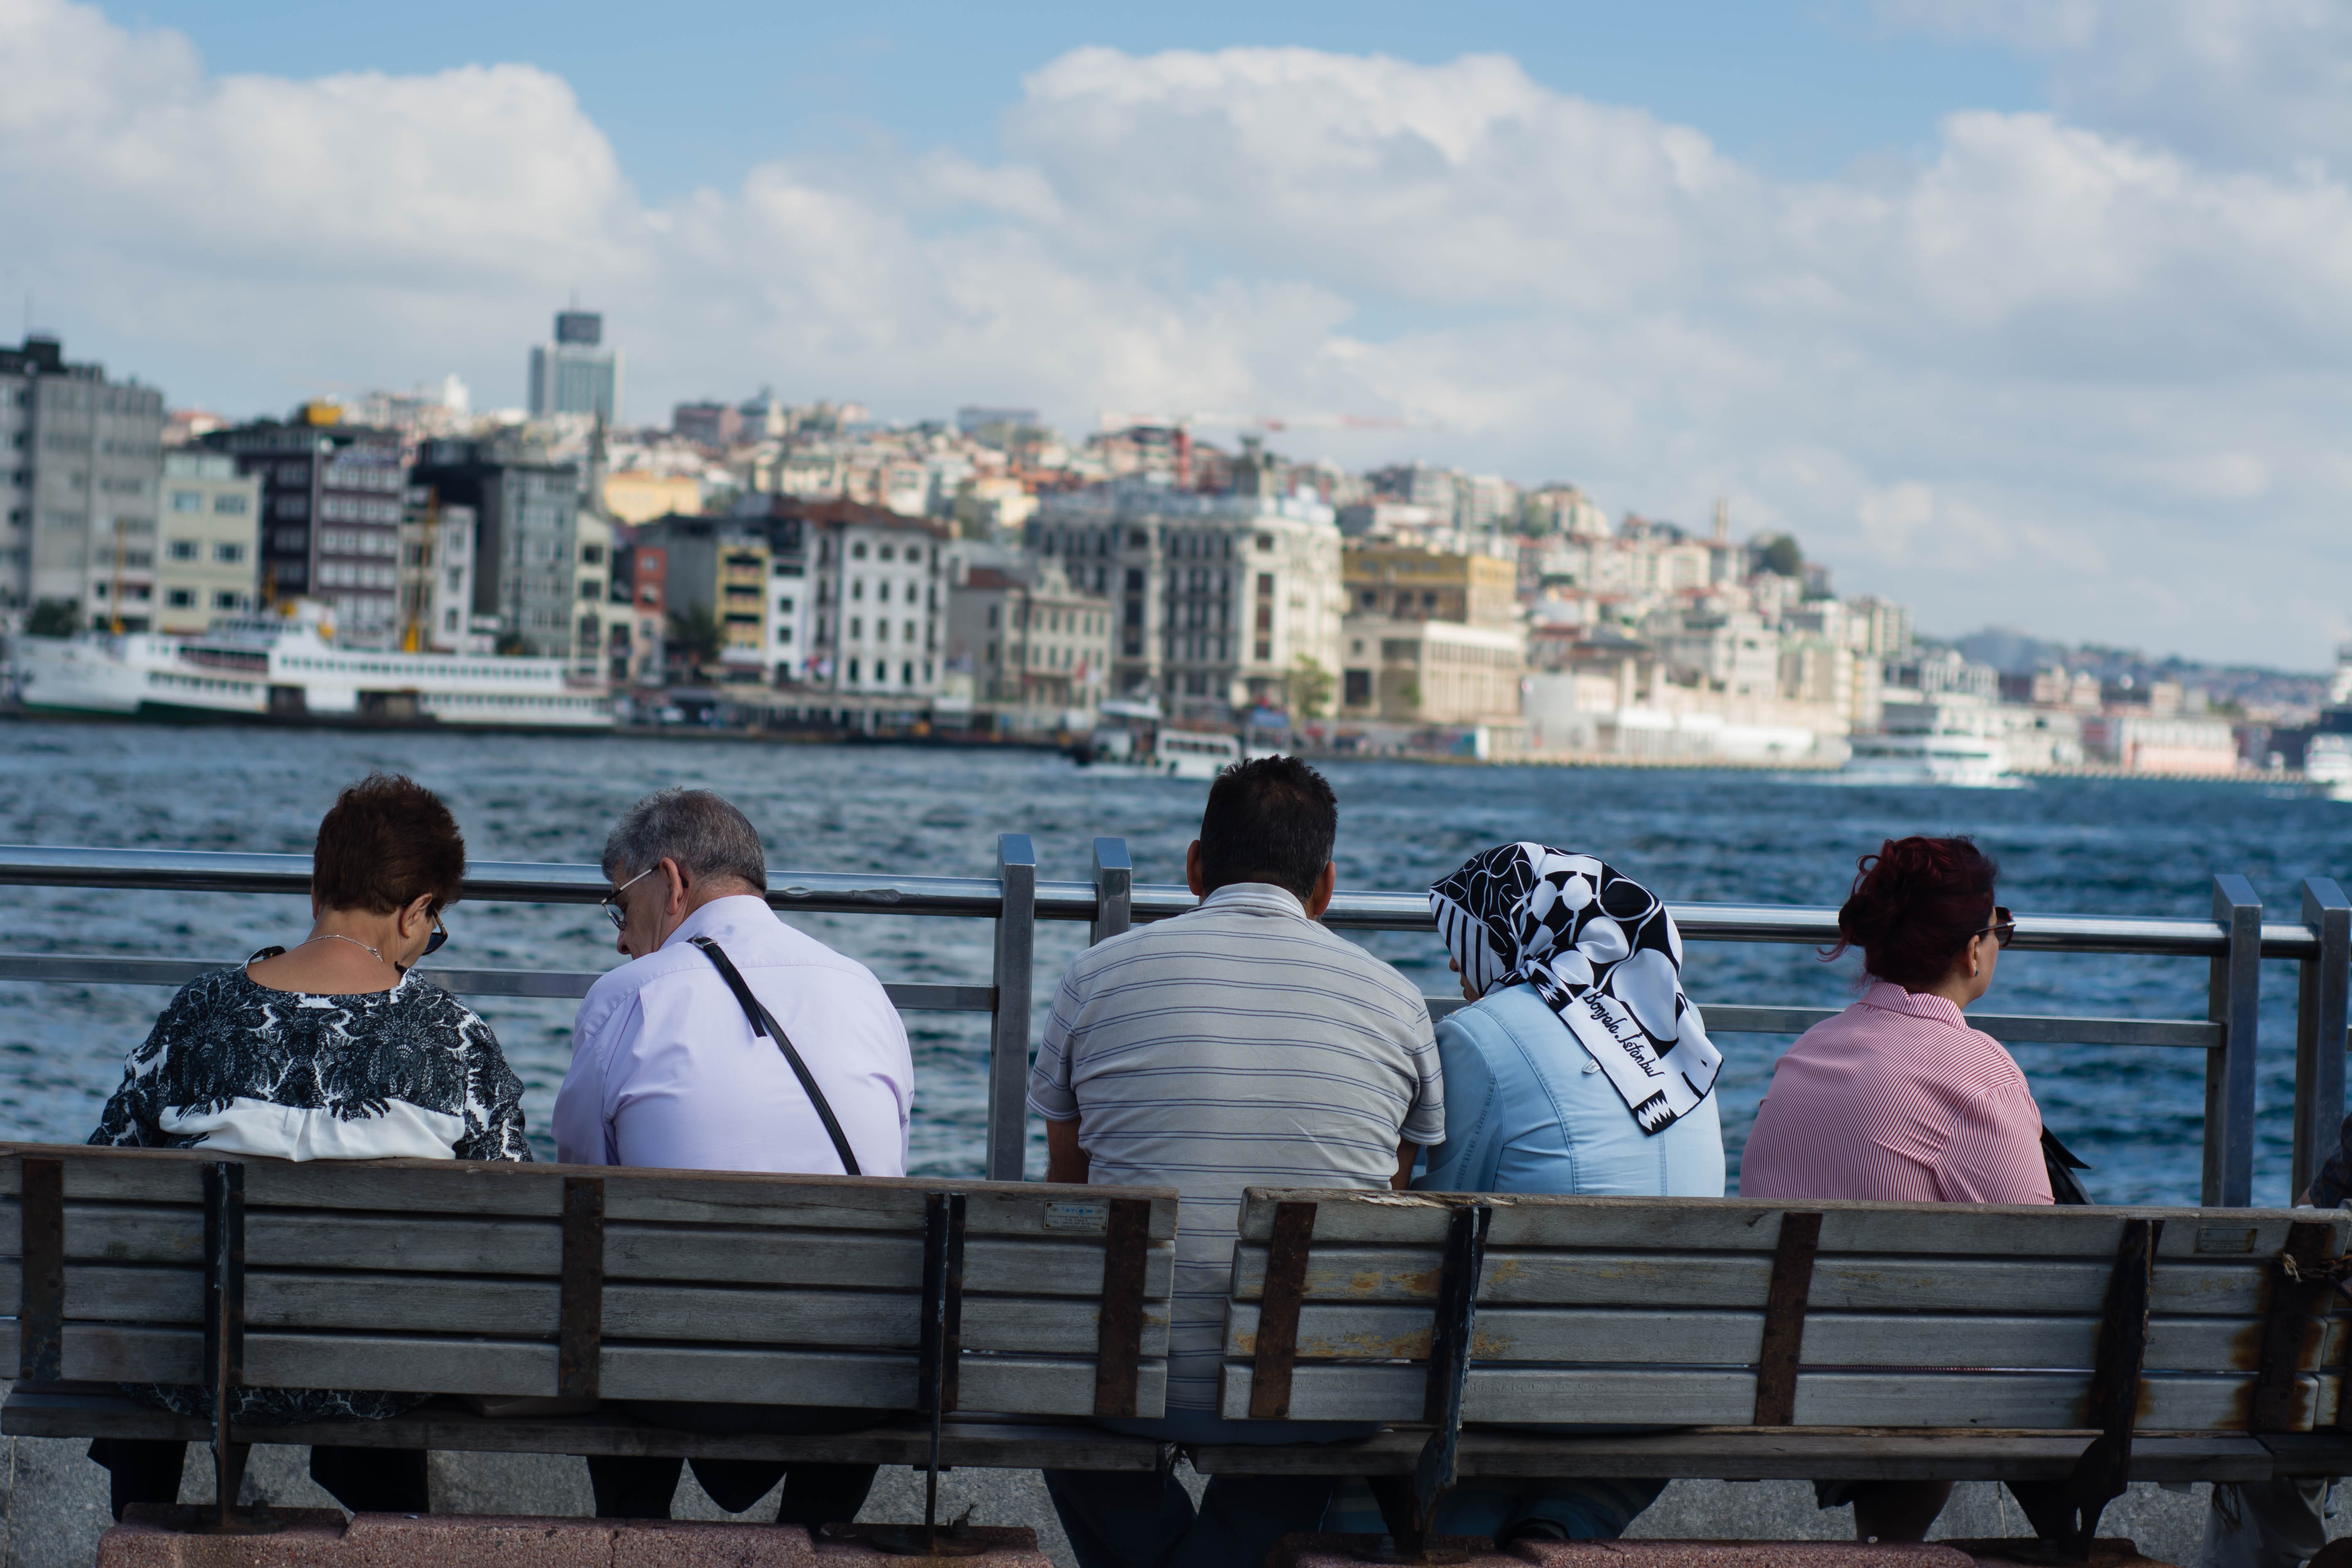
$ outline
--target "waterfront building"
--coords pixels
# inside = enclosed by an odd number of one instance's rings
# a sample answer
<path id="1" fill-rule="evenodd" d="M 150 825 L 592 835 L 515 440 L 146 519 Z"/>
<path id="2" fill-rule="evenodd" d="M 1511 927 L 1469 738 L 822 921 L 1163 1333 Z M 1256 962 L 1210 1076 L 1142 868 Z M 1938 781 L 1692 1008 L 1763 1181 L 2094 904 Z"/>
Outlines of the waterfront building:
<path id="1" fill-rule="evenodd" d="M 132 382 L 108 381 L 100 364 L 68 363 L 58 338 L 29 333 L 18 349 L 0 348 L 0 611 L 24 615 L 44 601 L 64 607 L 79 621 L 143 632 L 152 625 L 155 604 L 154 554 L 164 412 L 161 394 Z"/>
<path id="2" fill-rule="evenodd" d="M 430 487 L 414 486 L 407 494 L 402 533 L 400 579 L 401 650 L 481 655 L 494 653 L 498 630 L 496 617 L 478 617 L 474 608 L 474 554 L 477 521 L 473 508 L 442 504 Z"/>
<path id="3" fill-rule="evenodd" d="M 806 503 L 798 511 L 810 529 L 814 554 L 810 576 L 814 620 L 809 665 L 809 685 L 828 693 L 882 700 L 898 706 L 926 706 L 940 690 L 944 609 L 941 574 L 945 531 L 929 521 L 844 499 Z"/>
<path id="4" fill-rule="evenodd" d="M 397 638 L 399 539 L 407 482 L 401 437 L 394 431 L 342 423 L 339 405 L 313 402 L 288 421 L 260 420 L 208 435 L 204 445 L 234 457 L 240 471 L 260 479 L 262 511 L 258 529 L 260 595 L 267 604 L 307 595 L 331 607 L 339 636 L 353 647 L 387 647 Z"/>
<path id="5" fill-rule="evenodd" d="M 1062 563 L 1076 588 L 1108 598 L 1115 607 L 1110 689 L 1112 696 L 1159 697 L 1170 713 L 1217 718 L 1247 704 L 1291 707 L 1293 683 L 1330 685 L 1340 665 L 1340 624 L 1346 605 L 1340 537 L 1332 509 L 1318 500 L 1263 490 L 1263 474 L 1245 460 L 1236 466 L 1236 492 L 1205 496 L 1134 479 L 1046 496 L 1026 531 L 1032 552 Z"/>
<path id="6" fill-rule="evenodd" d="M 2230 774 L 2240 770 L 2239 747 L 2233 728 L 2227 719 L 2151 712 L 2146 709 L 2114 710 L 2081 719 L 2082 744 L 2087 753 L 2127 772 L 2185 774 Z"/>
<path id="7" fill-rule="evenodd" d="M 1094 709 L 1108 692 L 1113 611 L 1109 599 L 1074 589 L 1061 563 L 1042 559 L 1024 568 L 971 567 L 952 582 L 948 593 L 947 656 L 950 668 L 970 670 L 978 701 L 1038 713 Z"/>
<path id="8" fill-rule="evenodd" d="M 432 492 L 438 505 L 468 507 L 475 514 L 472 617 L 492 617 L 503 649 L 537 657 L 572 659 L 578 668 L 602 667 L 604 590 L 586 594 L 583 580 L 609 581 L 609 526 L 580 504 L 581 482 L 577 466 L 528 460 L 500 440 L 428 440 L 420 448 L 413 480 Z"/>
<path id="9" fill-rule="evenodd" d="M 257 551 L 261 486 L 257 476 L 239 472 L 235 458 L 199 447 L 164 450 L 154 583 L 154 629 L 172 636 L 205 633 L 215 616 L 249 615 L 256 609 L 259 586 Z"/>
<path id="10" fill-rule="evenodd" d="M 790 567 L 798 582 L 801 533 L 795 522 L 782 547 L 765 518 L 679 515 L 639 526 L 633 531 L 631 584 L 636 613 L 632 639 L 667 647 L 677 659 L 658 664 L 661 675 L 673 680 L 686 675 L 703 654 L 693 646 L 705 633 L 698 629 L 707 617 L 715 635 L 716 667 L 705 673 L 728 680 L 774 684 L 793 675 L 799 652 L 795 638 L 778 637 L 779 630 L 796 630 L 791 620 L 781 621 L 770 594 L 780 566 Z M 660 617 L 653 626 L 644 625 L 649 615 Z"/>
<path id="11" fill-rule="evenodd" d="M 1397 617 L 1385 613 L 1358 613 L 1345 621 L 1346 653 L 1339 700 L 1340 716 L 1425 725 L 1489 725 L 1516 723 L 1520 715 L 1522 679 L 1526 668 L 1526 636 L 1517 625 L 1476 625 L 1435 618 Z"/>
<path id="12" fill-rule="evenodd" d="M 619 350 L 602 347 L 602 314 L 570 309 L 555 315 L 553 341 L 531 347 L 528 373 L 528 411 L 534 419 L 569 414 L 594 416 L 609 426 L 621 422 L 623 359 Z"/>

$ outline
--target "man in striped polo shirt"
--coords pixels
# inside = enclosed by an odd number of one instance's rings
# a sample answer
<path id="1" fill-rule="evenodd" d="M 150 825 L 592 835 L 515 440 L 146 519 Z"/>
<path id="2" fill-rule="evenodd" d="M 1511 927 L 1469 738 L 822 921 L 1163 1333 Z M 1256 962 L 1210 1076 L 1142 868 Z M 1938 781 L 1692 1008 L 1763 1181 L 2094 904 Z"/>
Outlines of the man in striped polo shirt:
<path id="1" fill-rule="evenodd" d="M 1239 1205 L 1244 1187 L 1402 1187 L 1420 1145 L 1443 1142 L 1444 1098 L 1432 1025 L 1418 990 L 1389 966 L 1317 923 L 1333 894 L 1337 801 L 1324 778 L 1297 759 L 1273 756 L 1231 766 L 1215 780 L 1186 869 L 1199 909 L 1103 942 L 1078 957 L 1064 977 L 1032 1075 L 1029 1105 L 1047 1122 L 1050 1181 L 1175 1186 L 1181 1204 L 1165 1419 L 1103 1422 L 1120 1430 L 1177 1442 L 1292 1442 L 1358 1436 L 1373 1429 L 1354 1425 L 1224 1420 L 1217 1413 L 1223 1316 Z M 1281 1534 L 1317 1528 L 1336 1483 L 1332 1478 L 1213 1478 L 1198 1511 L 1172 1477 L 1049 1470 L 1045 1481 L 1082 1568 L 1255 1568 Z"/>

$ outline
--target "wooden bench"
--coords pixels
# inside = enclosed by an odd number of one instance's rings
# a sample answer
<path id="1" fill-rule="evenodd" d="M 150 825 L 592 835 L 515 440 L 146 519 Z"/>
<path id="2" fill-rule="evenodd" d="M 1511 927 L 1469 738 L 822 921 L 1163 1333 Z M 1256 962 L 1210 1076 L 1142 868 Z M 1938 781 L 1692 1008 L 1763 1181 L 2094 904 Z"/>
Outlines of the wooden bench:
<path id="1" fill-rule="evenodd" d="M 20 1374 L 0 1415 L 6 1435 L 182 1438 L 215 1444 L 226 1504 L 254 1441 L 502 1451 L 1148 1469 L 1164 1460 L 1159 1444 L 1112 1436 L 1082 1418 L 1162 1413 L 1177 1200 L 1171 1190 L 424 1161 L 294 1163 L 173 1151 L 0 1144 L 0 1302 L 16 1302 Z M 376 1389 L 444 1395 L 395 1419 L 273 1427 L 197 1422 L 123 1397 L 117 1382 Z M 641 1399 L 789 1404 L 896 1413 L 868 1430 L 823 1437 L 700 1435 L 656 1427 L 597 1402 Z M 464 1396 L 566 1401 L 535 1415 L 486 1416 Z"/>
<path id="2" fill-rule="evenodd" d="M 1383 1421 L 1399 1428 L 1357 1443 L 1194 1449 L 1202 1472 L 1366 1475 L 1401 1545 L 1423 1537 L 1438 1497 L 1458 1476 L 2000 1479 L 2019 1483 L 2043 1534 L 2088 1542 L 2101 1509 L 2130 1479 L 2231 1480 L 2352 1471 L 2341 1388 L 2352 1310 L 2338 1290 L 2352 1215 L 2343 1212 L 1812 1203 L 1251 1190 L 1243 1210 L 1229 1304 L 1220 1413 L 1233 1418 Z M 1674 1430 L 1559 1436 L 1495 1426 L 1520 1423 L 1635 1424 Z"/>

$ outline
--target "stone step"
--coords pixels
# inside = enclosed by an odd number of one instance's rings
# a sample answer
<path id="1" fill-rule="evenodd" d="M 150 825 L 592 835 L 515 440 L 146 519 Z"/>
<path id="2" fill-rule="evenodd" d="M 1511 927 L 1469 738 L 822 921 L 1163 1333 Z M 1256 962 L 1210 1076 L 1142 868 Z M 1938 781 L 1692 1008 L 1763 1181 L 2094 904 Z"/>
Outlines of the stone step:
<path id="1" fill-rule="evenodd" d="M 199 1510 L 138 1506 L 100 1537 L 96 1568 L 902 1568 L 910 1562 L 941 1565 L 947 1557 L 912 1559 L 882 1552 L 866 1538 L 874 1526 L 832 1527 L 817 1541 L 801 1526 L 687 1521 L 626 1521 L 567 1517 L 359 1514 L 347 1521 L 334 1509 L 277 1510 L 272 1533 L 224 1535 L 192 1532 L 184 1527 Z M 1051 1568 L 1030 1528 L 971 1527 L 967 1537 L 985 1544 L 984 1552 L 963 1559 L 978 1568 Z"/>

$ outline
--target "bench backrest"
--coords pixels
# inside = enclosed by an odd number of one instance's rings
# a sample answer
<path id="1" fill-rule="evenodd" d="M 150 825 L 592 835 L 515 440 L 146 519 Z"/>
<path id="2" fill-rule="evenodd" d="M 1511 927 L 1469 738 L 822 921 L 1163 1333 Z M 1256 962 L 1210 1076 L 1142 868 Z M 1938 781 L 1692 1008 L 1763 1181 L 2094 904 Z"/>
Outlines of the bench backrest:
<path id="1" fill-rule="evenodd" d="M 1228 1312 L 1221 1408 L 1227 1417 L 1418 1421 L 1437 1408 L 1428 1371 L 1453 1214 L 1464 1205 L 1492 1205 L 1475 1302 L 1465 1421 L 2062 1429 L 2101 1426 L 2090 1396 L 2119 1256 L 2133 1221 L 2157 1222 L 2137 1420 L 2140 1430 L 2306 1431 L 2336 1424 L 2347 1305 L 2326 1278 L 2352 1232 L 2352 1215 L 2342 1212 L 1917 1205 L 1251 1190 L 1243 1209 Z M 2278 1260 L 2285 1251 L 2304 1265 L 2292 1277 Z"/>
<path id="2" fill-rule="evenodd" d="M 1173 1191 L 929 1180 L 799 1176 L 427 1161 L 293 1163 L 255 1157 L 241 1165 L 245 1385 L 916 1408 L 929 1225 L 946 1247 L 948 1193 L 961 1194 L 960 1321 L 948 1323 L 950 1409 L 1033 1415 L 1161 1414 L 1177 1201 Z M 0 1144 L 0 1303 L 16 1303 L 26 1377 L 186 1383 L 205 1382 L 207 1180 L 207 1152 Z"/>

